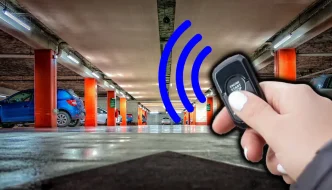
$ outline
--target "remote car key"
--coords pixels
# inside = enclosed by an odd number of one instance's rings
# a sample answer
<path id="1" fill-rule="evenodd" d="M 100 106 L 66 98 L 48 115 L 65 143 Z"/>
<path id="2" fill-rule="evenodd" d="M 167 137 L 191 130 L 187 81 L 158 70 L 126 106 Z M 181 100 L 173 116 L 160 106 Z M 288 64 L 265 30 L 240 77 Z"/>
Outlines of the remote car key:
<path id="1" fill-rule="evenodd" d="M 217 90 L 221 98 L 229 112 L 236 126 L 245 129 L 250 126 L 245 123 L 237 116 L 236 116 L 228 102 L 228 96 L 234 91 L 244 90 L 255 94 L 265 100 L 265 97 L 259 85 L 257 78 L 256 78 L 254 70 L 247 59 L 242 55 L 238 54 L 227 59 L 222 62 L 214 69 L 212 77 Z"/>

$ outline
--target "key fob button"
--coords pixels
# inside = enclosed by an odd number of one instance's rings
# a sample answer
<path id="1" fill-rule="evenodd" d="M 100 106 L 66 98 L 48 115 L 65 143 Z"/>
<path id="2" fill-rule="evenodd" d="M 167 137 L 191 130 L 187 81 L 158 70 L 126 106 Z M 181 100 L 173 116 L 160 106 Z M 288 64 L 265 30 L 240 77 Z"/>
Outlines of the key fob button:
<path id="1" fill-rule="evenodd" d="M 232 92 L 241 90 L 245 90 L 246 88 L 246 83 L 242 76 L 233 76 L 227 81 L 226 86 L 226 90 L 228 95 L 230 95 Z"/>

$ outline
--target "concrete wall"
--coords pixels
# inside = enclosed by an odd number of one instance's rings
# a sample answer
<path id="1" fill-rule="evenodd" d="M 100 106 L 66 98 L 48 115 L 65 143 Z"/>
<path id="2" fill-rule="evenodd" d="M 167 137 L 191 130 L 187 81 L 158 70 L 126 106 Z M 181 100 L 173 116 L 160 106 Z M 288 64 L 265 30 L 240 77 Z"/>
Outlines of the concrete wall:
<path id="1" fill-rule="evenodd" d="M 3 95 L 8 97 L 9 96 L 19 91 L 8 89 L 9 88 L 0 87 L 0 95 Z M 6 98 L 1 96 L 0 99 L 0 101 Z"/>

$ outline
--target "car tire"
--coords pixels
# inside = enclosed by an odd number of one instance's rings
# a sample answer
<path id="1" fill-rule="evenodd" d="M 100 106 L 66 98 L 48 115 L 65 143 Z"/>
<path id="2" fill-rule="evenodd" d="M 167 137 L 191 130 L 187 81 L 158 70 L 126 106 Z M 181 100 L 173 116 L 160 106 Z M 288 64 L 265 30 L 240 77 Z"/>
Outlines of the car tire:
<path id="1" fill-rule="evenodd" d="M 57 126 L 60 127 L 66 127 L 70 124 L 71 120 L 71 119 L 68 113 L 67 113 L 63 111 L 59 111 L 59 113 L 57 115 Z"/>
<path id="2" fill-rule="evenodd" d="M 70 127 L 76 127 L 80 125 L 81 123 L 80 124 L 80 119 L 76 119 L 78 120 L 73 120 L 67 125 Z"/>
<path id="3" fill-rule="evenodd" d="M 105 125 L 107 126 L 107 118 L 105 121 Z"/>

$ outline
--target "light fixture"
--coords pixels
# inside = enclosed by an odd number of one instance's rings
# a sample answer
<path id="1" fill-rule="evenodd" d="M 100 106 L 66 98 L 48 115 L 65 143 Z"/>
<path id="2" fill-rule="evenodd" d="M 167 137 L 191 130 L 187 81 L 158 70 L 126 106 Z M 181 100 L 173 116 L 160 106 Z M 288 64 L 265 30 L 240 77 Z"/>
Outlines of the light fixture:
<path id="1" fill-rule="evenodd" d="M 30 31 L 31 29 L 31 27 L 26 24 L 16 17 L 11 13 L 9 12 L 5 9 L 3 11 L 6 16 L 7 16 L 22 26 L 26 29 Z"/>
<path id="2" fill-rule="evenodd" d="M 77 64 L 80 64 L 78 63 L 80 62 L 71 55 L 66 56 L 72 61 Z"/>
<path id="3" fill-rule="evenodd" d="M 119 75 L 117 76 L 123 77 L 123 74 L 120 73 L 116 75 Z"/>
<path id="4" fill-rule="evenodd" d="M 150 114 L 158 114 L 160 112 L 150 112 Z"/>
<path id="5" fill-rule="evenodd" d="M 109 85 L 107 81 L 104 81 L 104 85 L 108 87 L 109 87 Z"/>
<path id="6" fill-rule="evenodd" d="M 117 95 L 119 92 L 117 89 L 116 91 Z"/>
<path id="7" fill-rule="evenodd" d="M 288 35 L 277 43 L 277 44 L 274 45 L 274 49 L 278 48 L 280 46 L 290 39 L 292 36 L 292 34 L 290 34 Z"/>
<path id="8" fill-rule="evenodd" d="M 105 73 L 106 76 L 110 77 L 114 76 L 113 75 L 109 73 Z"/>
<path id="9" fill-rule="evenodd" d="M 176 111 L 176 113 L 182 113 L 182 111 Z"/>
<path id="10" fill-rule="evenodd" d="M 130 97 L 128 96 L 125 98 L 130 99 Z"/>
<path id="11" fill-rule="evenodd" d="M 6 98 L 8 96 L 4 95 L 0 95 L 0 98 Z"/>
<path id="12" fill-rule="evenodd" d="M 119 93 L 123 96 L 125 96 L 123 92 L 121 92 Z"/>
<path id="13" fill-rule="evenodd" d="M 110 87 L 114 89 L 114 86 L 113 85 L 109 85 Z"/>
<path id="14" fill-rule="evenodd" d="M 98 78 L 99 80 L 100 76 L 94 72 L 91 74 L 93 75 L 97 78 Z"/>
<path id="15" fill-rule="evenodd" d="M 85 71 L 86 74 L 90 76 L 92 75 L 87 71 Z"/>

